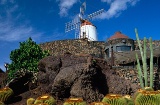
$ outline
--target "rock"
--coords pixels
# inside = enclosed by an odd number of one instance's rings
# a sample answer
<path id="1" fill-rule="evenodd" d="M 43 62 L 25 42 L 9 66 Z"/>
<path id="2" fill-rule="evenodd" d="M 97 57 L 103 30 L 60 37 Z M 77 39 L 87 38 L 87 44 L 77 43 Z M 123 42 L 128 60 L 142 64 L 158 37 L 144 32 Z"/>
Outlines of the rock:
<path id="1" fill-rule="evenodd" d="M 79 78 L 83 71 L 85 67 L 86 67 L 84 63 L 80 63 L 82 64 L 77 64 L 73 66 L 66 67 L 60 70 L 60 71 L 54 80 L 54 82 L 52 86 L 52 94 L 55 95 L 56 95 L 61 98 L 68 97 L 70 96 L 70 89 L 71 87 L 78 78 Z"/>
<path id="2" fill-rule="evenodd" d="M 62 63 L 60 57 L 57 57 L 49 56 L 47 57 L 46 57 L 40 60 L 38 64 L 38 71 L 39 69 L 38 75 L 38 79 L 39 83 L 46 84 L 52 83 L 54 80 L 54 79 L 60 70 L 61 66 L 62 68 Z"/>
<path id="3" fill-rule="evenodd" d="M 81 55 L 76 56 L 78 55 L 66 54 L 64 54 L 64 56 L 60 56 L 60 57 L 62 61 L 62 67 L 64 68 L 70 66 L 74 66 L 72 65 L 83 63 L 87 63 L 87 58 L 91 55 L 83 55 L 85 56 Z"/>
<path id="4" fill-rule="evenodd" d="M 7 85 L 9 87 L 13 90 L 14 94 L 14 96 L 16 96 L 27 91 L 29 91 L 29 81 L 30 83 L 33 76 L 34 75 L 30 72 L 25 72 L 24 74 L 19 77 L 18 76 L 11 80 Z M 18 72 L 17 73 L 18 75 Z"/>
<path id="5" fill-rule="evenodd" d="M 108 87 L 106 83 L 106 79 L 104 74 L 102 73 L 100 68 L 92 67 L 90 67 L 88 71 L 87 68 L 79 78 L 78 81 L 74 82 L 73 86 L 72 87 L 70 92 L 71 96 L 76 97 L 81 97 L 87 101 L 88 103 L 93 102 L 98 100 L 98 101 L 102 100 L 102 99 L 108 92 Z"/>

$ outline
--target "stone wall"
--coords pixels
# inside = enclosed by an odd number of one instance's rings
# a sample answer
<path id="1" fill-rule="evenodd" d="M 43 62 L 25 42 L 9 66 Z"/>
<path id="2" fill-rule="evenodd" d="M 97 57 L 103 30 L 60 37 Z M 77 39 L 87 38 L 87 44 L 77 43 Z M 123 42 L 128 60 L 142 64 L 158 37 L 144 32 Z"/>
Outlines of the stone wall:
<path id="1" fill-rule="evenodd" d="M 154 40 L 153 42 L 152 40 L 153 49 L 160 47 L 160 40 Z M 138 42 L 136 40 L 134 41 L 135 45 L 135 50 L 139 50 Z M 147 49 L 149 49 L 149 40 L 147 40 Z M 143 40 L 140 40 L 140 43 L 143 44 Z M 142 45 L 142 47 L 143 47 L 143 46 Z"/>
<path id="2" fill-rule="evenodd" d="M 40 44 L 40 47 L 44 50 L 49 50 L 51 55 L 56 55 L 54 56 L 61 54 L 59 55 L 63 55 L 64 53 L 81 54 L 90 54 L 96 57 L 106 58 L 105 57 L 105 51 L 104 53 L 105 47 L 109 44 L 114 44 L 118 42 L 116 41 L 122 41 L 120 40 L 111 41 L 110 43 L 107 43 L 103 41 L 89 41 L 86 39 L 73 39 L 71 40 L 60 40 L 49 42 L 44 43 Z M 133 42 L 133 40 L 129 39 L 127 39 L 126 42 L 127 43 L 134 43 L 134 47 L 132 47 L 136 49 L 134 50 L 139 50 L 139 48 L 136 40 Z M 160 47 L 160 41 L 153 41 L 153 48 L 155 48 Z M 149 48 L 149 42 L 147 39 L 147 45 L 148 47 L 146 48 Z M 141 40 L 141 43 L 143 43 L 143 40 Z"/>
<path id="3" fill-rule="evenodd" d="M 136 84 L 136 85 L 140 86 L 140 81 L 139 81 L 137 68 L 129 66 L 127 67 L 128 66 L 125 67 L 121 66 L 123 67 L 119 67 L 113 68 L 116 72 L 121 78 L 125 78 L 127 80 L 131 81 L 132 84 Z M 157 65 L 156 67 L 155 65 L 153 69 L 154 69 L 154 78 L 156 78 L 156 74 L 160 75 L 159 74 Z M 149 72 L 149 67 L 148 70 L 148 76 L 150 75 Z M 148 77 L 148 81 L 150 81 L 149 78 L 150 77 Z M 154 80 L 155 82 L 157 81 L 155 80 Z"/>
<path id="4" fill-rule="evenodd" d="M 104 57 L 104 44 L 106 44 L 102 41 L 89 41 L 86 39 L 75 39 L 71 40 L 61 40 L 50 42 L 48 42 L 40 44 L 40 47 L 44 50 L 49 50 L 51 55 L 63 55 L 64 53 L 79 54 L 90 54 L 96 57 L 102 57 L 100 58 Z"/>

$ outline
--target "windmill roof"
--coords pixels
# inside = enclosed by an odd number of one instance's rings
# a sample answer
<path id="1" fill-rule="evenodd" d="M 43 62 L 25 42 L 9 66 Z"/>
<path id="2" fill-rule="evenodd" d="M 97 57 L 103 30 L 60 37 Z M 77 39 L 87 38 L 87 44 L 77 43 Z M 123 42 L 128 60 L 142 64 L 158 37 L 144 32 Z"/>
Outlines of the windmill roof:
<path id="1" fill-rule="evenodd" d="M 92 23 L 87 20 L 83 20 L 81 24 L 81 26 L 88 25 L 94 25 Z"/>
<path id="2" fill-rule="evenodd" d="M 121 38 L 125 38 L 128 39 L 129 37 L 123 34 L 119 31 L 117 32 L 107 40 L 112 40 Z"/>

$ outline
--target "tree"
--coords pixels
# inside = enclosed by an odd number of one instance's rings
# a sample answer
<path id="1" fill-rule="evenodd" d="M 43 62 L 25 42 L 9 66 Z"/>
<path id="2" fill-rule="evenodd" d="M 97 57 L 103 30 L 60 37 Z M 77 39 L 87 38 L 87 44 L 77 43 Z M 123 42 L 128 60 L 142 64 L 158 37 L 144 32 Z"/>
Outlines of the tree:
<path id="1" fill-rule="evenodd" d="M 15 75 L 13 75 L 17 72 L 16 71 L 23 69 L 29 70 L 30 71 L 37 72 L 38 70 L 37 66 L 40 59 L 44 58 L 45 56 L 49 56 L 49 51 L 43 51 L 40 47 L 40 46 L 36 44 L 37 43 L 31 40 L 33 39 L 29 38 L 27 38 L 29 39 L 23 42 L 20 42 L 20 48 L 18 49 L 16 49 L 12 51 L 11 50 L 10 57 L 11 62 L 12 60 L 11 64 L 9 64 L 8 68 L 9 72 L 8 74 L 9 80 L 15 77 Z"/>

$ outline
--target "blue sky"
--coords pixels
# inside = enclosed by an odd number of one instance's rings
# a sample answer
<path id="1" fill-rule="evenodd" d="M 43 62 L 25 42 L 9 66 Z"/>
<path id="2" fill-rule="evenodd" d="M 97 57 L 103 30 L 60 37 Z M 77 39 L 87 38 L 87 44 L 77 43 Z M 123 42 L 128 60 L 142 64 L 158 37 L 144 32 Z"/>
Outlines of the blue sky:
<path id="1" fill-rule="evenodd" d="M 4 62 L 11 63 L 9 56 L 11 51 L 15 49 L 19 48 L 19 42 L 25 41 L 28 37 L 32 37 L 33 40 L 37 42 L 37 44 L 56 40 L 73 39 L 75 38 L 74 31 L 69 32 L 65 33 L 64 29 L 65 27 L 65 23 L 72 20 L 79 12 L 80 5 L 85 1 L 83 0 L 0 0 L 0 68 L 4 69 Z M 87 15 L 96 11 L 103 8 L 106 10 L 103 13 L 91 21 L 97 28 L 98 38 L 99 41 L 104 41 L 111 36 L 117 31 L 120 31 L 131 38 L 135 39 L 134 28 L 138 28 L 140 38 L 142 39 L 145 35 L 147 38 L 151 37 L 155 40 L 160 40 L 160 5 L 159 7 L 160 1 L 158 0 L 86 0 L 86 9 L 85 13 L 87 17 Z"/>

